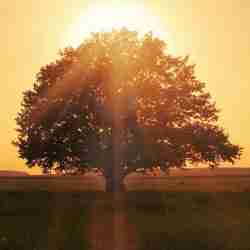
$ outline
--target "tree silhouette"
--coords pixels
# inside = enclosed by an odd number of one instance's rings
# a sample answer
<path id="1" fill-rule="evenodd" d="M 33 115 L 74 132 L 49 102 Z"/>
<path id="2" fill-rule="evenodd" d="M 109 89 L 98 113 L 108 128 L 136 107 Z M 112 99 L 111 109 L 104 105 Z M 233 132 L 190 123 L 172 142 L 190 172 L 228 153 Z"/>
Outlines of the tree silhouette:
<path id="1" fill-rule="evenodd" d="M 233 162 L 240 157 L 241 147 L 232 144 L 223 129 L 217 125 L 218 111 L 211 99 L 210 95 L 205 89 L 205 85 L 194 76 L 194 65 L 189 64 L 188 57 L 175 57 L 167 53 L 167 44 L 153 36 L 151 32 L 140 38 L 137 33 L 124 29 L 108 32 L 94 33 L 77 48 L 67 48 L 59 53 L 59 59 L 41 68 L 37 76 L 32 90 L 24 92 L 22 108 L 16 119 L 18 127 L 18 137 L 14 143 L 18 148 L 20 157 L 24 159 L 29 167 L 38 166 L 46 170 L 54 168 L 64 169 L 76 167 L 80 169 L 99 166 L 104 167 L 108 190 L 119 190 L 123 170 L 125 166 L 130 170 L 140 167 L 148 168 L 156 165 L 166 169 L 172 166 L 181 167 L 188 163 L 204 162 L 214 166 L 223 161 Z"/>

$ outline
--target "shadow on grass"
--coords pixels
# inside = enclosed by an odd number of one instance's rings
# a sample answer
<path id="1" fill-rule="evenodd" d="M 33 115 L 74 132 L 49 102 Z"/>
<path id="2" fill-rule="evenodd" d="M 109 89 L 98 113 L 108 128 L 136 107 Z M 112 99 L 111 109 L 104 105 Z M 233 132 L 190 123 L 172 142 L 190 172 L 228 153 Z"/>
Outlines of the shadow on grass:
<path id="1" fill-rule="evenodd" d="M 90 192 L 82 193 L 15 192 L 0 192 L 0 250 L 91 250 L 114 250 L 105 244 L 105 238 L 109 235 L 112 240 L 111 230 L 114 221 L 111 217 L 118 214 L 119 223 L 123 223 L 119 216 L 127 217 L 124 221 L 125 224 L 115 230 L 127 230 L 127 236 L 126 250 L 134 249 L 141 250 L 231 250 L 250 250 L 250 192 L 234 193 L 188 193 L 134 192 L 122 193 L 116 207 L 111 194 Z M 92 235 L 99 241 L 98 249 L 91 249 L 89 236 L 90 226 L 94 220 L 95 227 Z M 93 221 L 93 207 L 95 216 Z M 134 246 L 136 241 L 136 249 Z"/>
<path id="2" fill-rule="evenodd" d="M 250 249 L 250 193 L 246 192 L 238 193 L 204 193 L 200 192 L 192 193 L 190 192 L 182 193 L 138 192 L 128 193 L 127 199 L 129 204 L 133 204 L 129 210 L 129 218 L 136 226 L 140 244 L 139 250 L 220 250 L 234 250 L 232 249 L 245 250 Z"/>
<path id="3" fill-rule="evenodd" d="M 88 219 L 88 212 L 89 200 L 94 194 L 74 193 L 58 193 L 36 192 L 16 192 L 2 192 L 0 195 L 0 250 L 48 250 L 57 250 L 76 249 L 83 250 L 88 249 L 88 243 L 84 236 Z"/>

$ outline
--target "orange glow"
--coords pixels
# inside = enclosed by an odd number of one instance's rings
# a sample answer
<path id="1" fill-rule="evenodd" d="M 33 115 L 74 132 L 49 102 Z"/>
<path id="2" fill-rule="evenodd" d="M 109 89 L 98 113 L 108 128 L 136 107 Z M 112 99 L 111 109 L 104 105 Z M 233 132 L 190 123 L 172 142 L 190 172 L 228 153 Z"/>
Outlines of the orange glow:
<path id="1" fill-rule="evenodd" d="M 155 15 L 144 5 L 120 3 L 112 4 L 99 4 L 90 5 L 87 9 L 83 10 L 79 17 L 69 26 L 69 29 L 65 36 L 63 40 L 64 45 L 70 45 L 76 48 L 91 32 L 106 31 L 110 31 L 113 29 L 120 29 L 124 27 L 139 32 L 139 34 L 143 34 L 152 30 L 155 35 L 163 39 L 167 39 L 167 33 L 164 29 L 159 17 Z"/>
<path id="2" fill-rule="evenodd" d="M 235 166 L 250 166 L 250 107 L 249 103 L 250 85 L 249 63 L 250 59 L 250 31 L 249 27 L 250 19 L 250 1 L 230 1 L 192 0 L 188 1 L 176 0 L 142 0 L 136 5 L 131 0 L 104 0 L 93 3 L 93 0 L 76 0 L 72 1 L 64 0 L 48 0 L 38 1 L 32 0 L 18 1 L 13 0 L 9 1 L 1 1 L 0 29 L 1 33 L 0 59 L 1 74 L 0 111 L 1 115 L 0 130 L 1 139 L 0 144 L 1 153 L 0 162 L 0 170 L 28 170 L 23 160 L 19 159 L 16 150 L 10 143 L 16 137 L 15 126 L 15 117 L 20 108 L 22 97 L 22 92 L 31 88 L 39 68 L 56 59 L 58 50 L 68 44 L 77 46 L 84 36 L 90 32 L 101 28 L 110 29 L 110 24 L 119 27 L 128 24 L 129 28 L 138 29 L 142 32 L 152 29 L 155 35 L 163 34 L 173 54 L 182 56 L 189 54 L 192 62 L 197 64 L 196 71 L 197 77 L 207 83 L 207 88 L 221 110 L 220 117 L 220 123 L 229 134 L 233 143 L 239 144 L 244 148 L 242 159 L 236 162 Z M 94 26 L 88 24 L 87 19 L 92 20 Z M 97 16 L 92 13 L 102 13 Z M 33 173 L 39 170 L 32 170 Z"/>

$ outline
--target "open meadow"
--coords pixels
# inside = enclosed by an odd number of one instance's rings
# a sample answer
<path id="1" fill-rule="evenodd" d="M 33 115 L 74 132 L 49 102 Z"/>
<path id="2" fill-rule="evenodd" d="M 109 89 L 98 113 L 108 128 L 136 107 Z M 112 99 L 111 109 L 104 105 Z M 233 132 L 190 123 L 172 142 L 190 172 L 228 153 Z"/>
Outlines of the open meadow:
<path id="1" fill-rule="evenodd" d="M 151 177 L 135 175 L 125 179 L 125 186 L 128 192 L 120 193 L 116 198 L 111 194 L 103 191 L 104 184 L 103 179 L 99 178 L 99 183 L 92 180 L 85 181 L 83 177 L 45 177 L 36 177 L 31 180 L 32 177 L 1 178 L 0 205 L 0 250 L 66 250 L 70 249 L 83 250 L 106 250 L 110 249 L 129 250 L 250 250 L 250 178 L 247 173 L 243 174 L 226 175 L 222 174 L 215 176 L 200 174 L 192 175 L 190 171 L 182 175 L 171 175 L 163 177 Z M 120 246 L 117 241 L 121 241 Z"/>
<path id="2" fill-rule="evenodd" d="M 86 249 L 85 228 L 88 219 L 87 212 L 89 196 L 87 194 L 73 193 L 59 193 L 37 192 L 0 192 L 0 250 L 42 250 L 77 249 L 82 250 Z M 94 197 L 93 192 L 90 197 Z"/>
<path id="3" fill-rule="evenodd" d="M 126 249 L 151 250 L 217 250 L 231 250 L 235 249 L 242 250 L 250 250 L 250 192 L 220 192 L 209 193 L 205 192 L 130 192 L 121 194 L 119 211 L 115 210 L 112 198 L 108 193 L 82 192 L 62 192 L 58 193 L 42 192 L 0 192 L 0 250 L 40 250 L 44 249 L 59 250 L 75 249 L 79 250 L 96 249 L 101 250 L 114 249 L 111 242 L 115 234 L 125 239 Z M 114 225 L 116 212 L 127 218 L 122 224 Z M 93 208 L 96 212 L 93 219 Z"/>

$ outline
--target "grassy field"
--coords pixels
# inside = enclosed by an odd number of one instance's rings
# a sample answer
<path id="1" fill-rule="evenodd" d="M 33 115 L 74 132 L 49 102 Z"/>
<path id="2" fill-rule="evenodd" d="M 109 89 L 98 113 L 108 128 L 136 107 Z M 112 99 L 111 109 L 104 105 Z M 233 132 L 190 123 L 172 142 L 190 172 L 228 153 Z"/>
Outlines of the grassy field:
<path id="1" fill-rule="evenodd" d="M 236 176 L 238 177 L 230 176 L 215 176 L 217 177 L 209 176 L 180 176 L 158 177 L 149 177 L 144 176 L 137 178 L 135 177 L 125 181 L 126 190 L 131 191 L 147 191 L 172 192 L 250 192 L 250 176 Z"/>
<path id="2" fill-rule="evenodd" d="M 144 192 L 138 193 L 130 193 L 128 197 L 128 204 L 131 204 L 129 211 L 129 218 L 136 226 L 140 243 L 140 250 L 197 250 L 245 250 L 250 249 L 250 193 L 246 192 L 238 193 L 216 193 L 186 192 L 182 193 L 178 192 L 164 193 Z"/>
<path id="3" fill-rule="evenodd" d="M 78 249 L 83 250 L 87 249 L 87 241 L 85 238 L 85 232 L 88 221 L 88 215 L 89 201 L 95 197 L 96 193 L 91 193 L 91 198 L 88 193 L 59 193 L 37 192 L 0 192 L 0 250 L 45 250 L 49 249 L 54 250 Z"/>
<path id="4" fill-rule="evenodd" d="M 217 168 L 213 169 L 207 168 L 195 168 L 193 169 L 170 169 L 170 170 L 168 175 L 162 175 L 155 177 L 144 175 L 137 173 L 133 173 L 125 177 L 124 182 L 127 190 L 132 191 L 155 190 L 153 191 L 175 192 L 179 191 L 180 192 L 243 192 L 250 191 L 250 168 Z"/>
<path id="5" fill-rule="evenodd" d="M 127 230 L 130 235 L 126 243 L 126 250 L 134 249 L 141 250 L 242 250 L 250 250 L 250 192 L 244 192 L 129 192 L 121 194 L 119 201 L 122 206 L 118 206 L 119 214 L 126 217 L 128 226 L 116 227 L 116 231 Z M 94 250 L 113 250 L 112 246 L 108 247 L 101 237 L 106 238 L 110 236 L 112 223 L 117 223 L 112 218 L 115 213 L 112 197 L 108 193 L 82 192 L 62 192 L 58 193 L 40 192 L 0 192 L 0 250 L 7 250 L 83 250 L 91 249 L 90 240 L 91 214 L 95 203 L 95 228 L 92 233 L 92 237 L 96 237 L 98 247 Z M 136 239 L 136 249 L 133 245 L 133 238 Z"/>
<path id="6" fill-rule="evenodd" d="M 105 190 L 105 178 L 98 176 L 54 176 L 39 175 L 35 176 L 10 176 L 0 177 L 0 191 L 9 191 L 28 192 L 30 191 L 35 192 L 39 191 L 58 192 L 78 192 L 103 191 Z"/>

